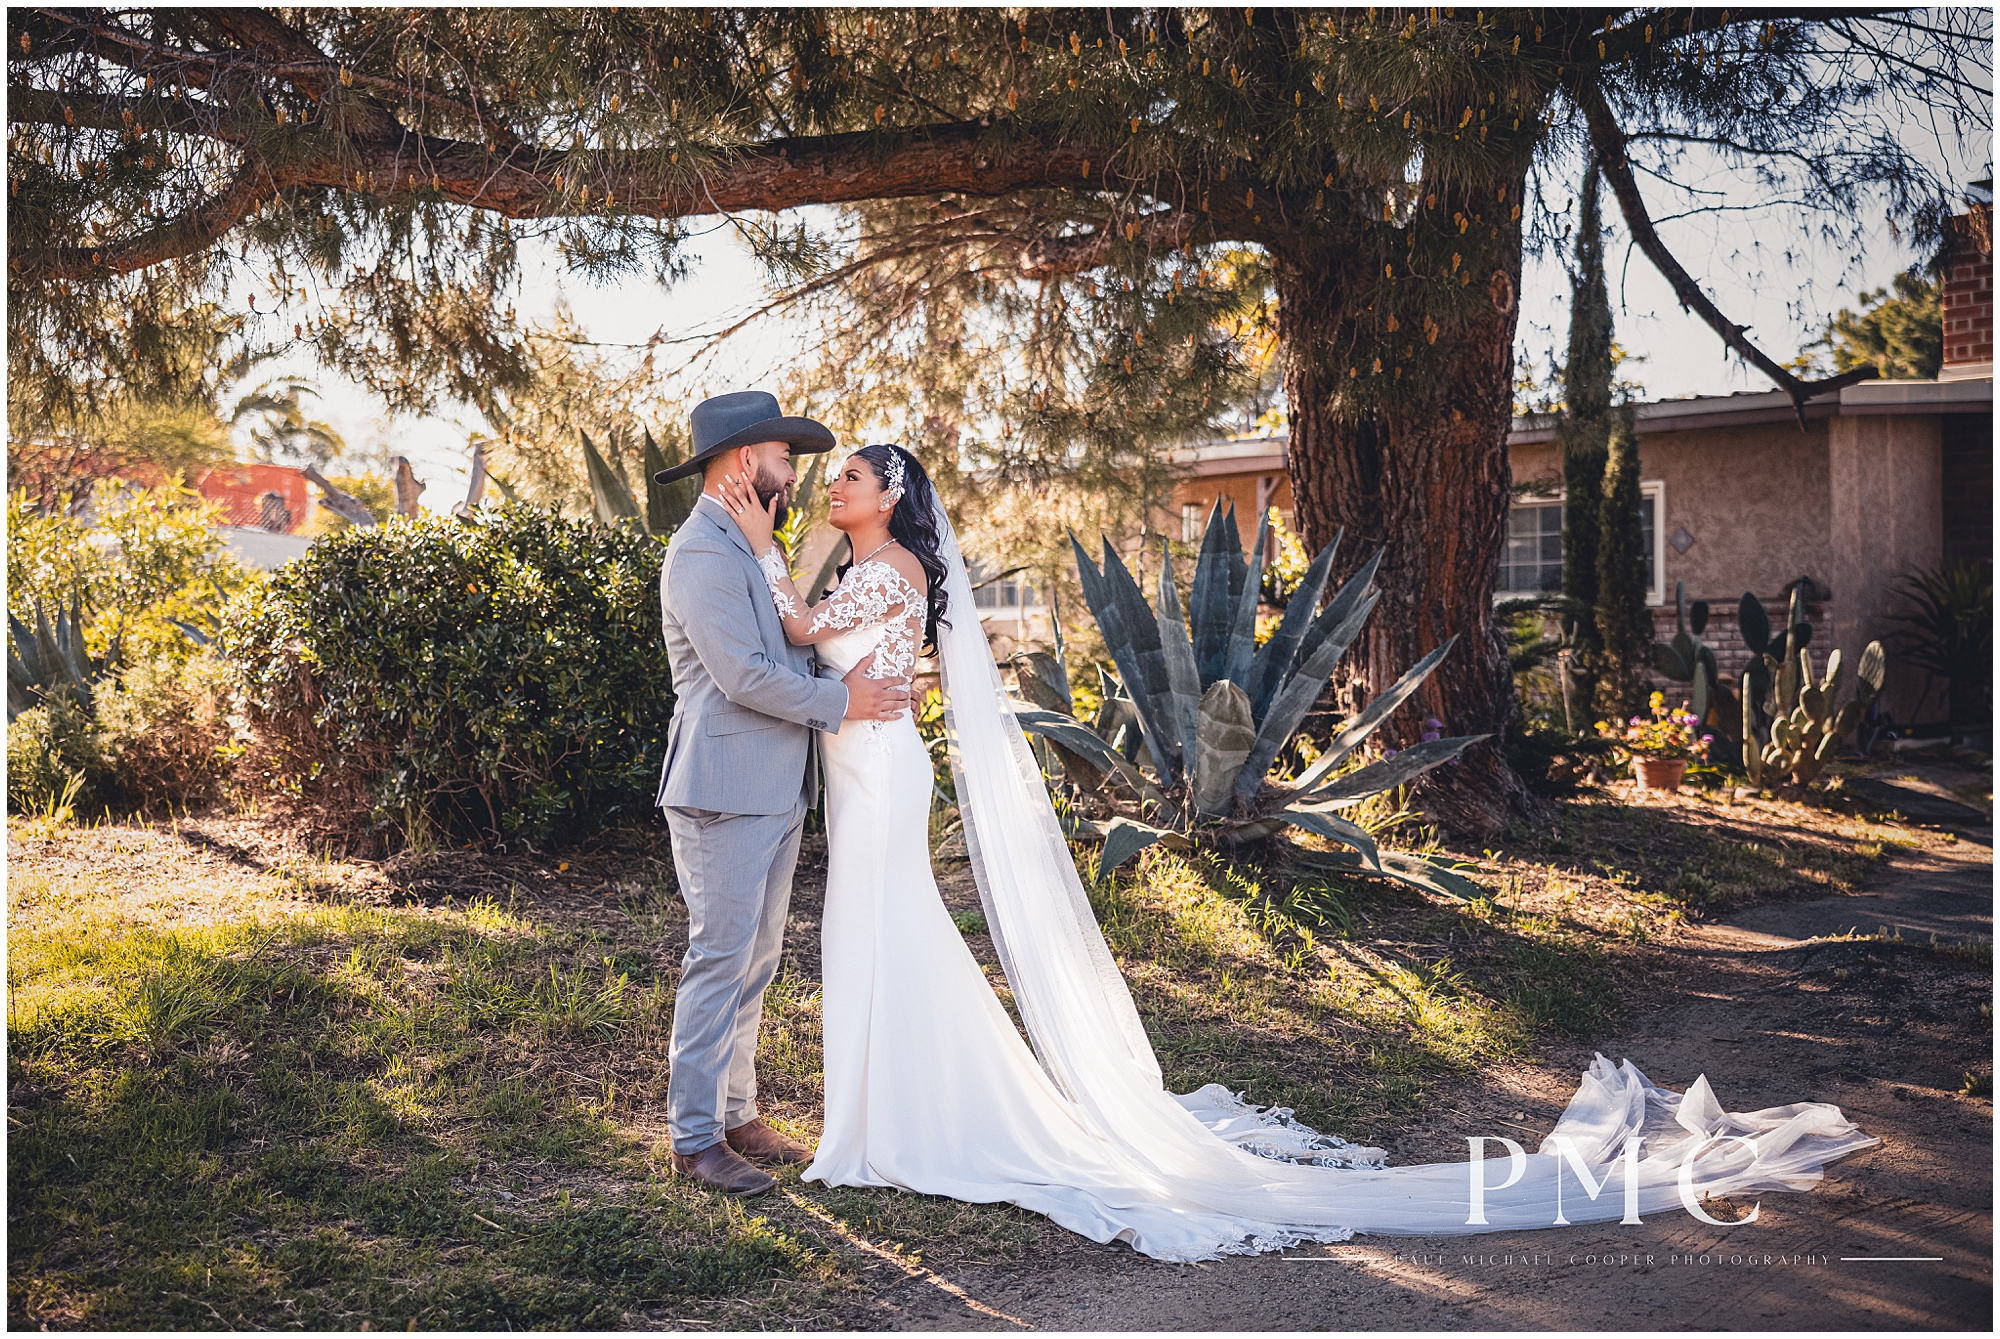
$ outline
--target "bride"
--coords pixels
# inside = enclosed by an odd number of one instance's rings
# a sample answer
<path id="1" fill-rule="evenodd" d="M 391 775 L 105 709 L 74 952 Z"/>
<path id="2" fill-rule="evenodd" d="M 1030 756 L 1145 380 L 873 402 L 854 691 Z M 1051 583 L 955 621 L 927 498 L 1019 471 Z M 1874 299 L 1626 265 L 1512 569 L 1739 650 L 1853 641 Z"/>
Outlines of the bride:
<path id="1" fill-rule="evenodd" d="M 1826 1162 L 1874 1143 L 1828 1104 L 1802 1103 L 1751 1113 L 1724 1112 L 1702 1077 L 1683 1095 L 1654 1086 L 1633 1065 L 1597 1058 L 1556 1128 L 1533 1156 L 1507 1138 L 1469 1139 L 1468 1161 L 1389 1168 L 1381 1150 L 1354 1146 L 1238 1100 L 1216 1083 L 1184 1096 L 1168 1093 L 1145 1030 L 1093 917 L 1041 777 L 991 660 L 958 544 L 921 464 L 899 446 L 867 445 L 845 461 L 829 490 L 832 526 L 846 533 L 854 559 L 824 601 L 808 605 L 773 540 L 774 515 L 738 480 L 722 496 L 760 561 L 791 641 L 817 646 L 823 675 L 839 676 L 871 656 L 870 677 L 906 676 L 930 646 L 941 663 L 948 736 L 966 842 L 996 947 L 1034 1050 L 1022 1039 L 942 905 L 929 862 L 930 758 L 912 718 L 852 725 L 820 738 L 827 775 L 828 873 L 823 928 L 825 1127 L 805 1179 L 1021 1205 L 1099 1242 L 1122 1240 L 1156 1259 L 1190 1261 L 1373 1234 L 1433 1236 L 1534 1228 L 1685 1210 L 1709 1221 L 1700 1197 L 1812 1187 Z"/>

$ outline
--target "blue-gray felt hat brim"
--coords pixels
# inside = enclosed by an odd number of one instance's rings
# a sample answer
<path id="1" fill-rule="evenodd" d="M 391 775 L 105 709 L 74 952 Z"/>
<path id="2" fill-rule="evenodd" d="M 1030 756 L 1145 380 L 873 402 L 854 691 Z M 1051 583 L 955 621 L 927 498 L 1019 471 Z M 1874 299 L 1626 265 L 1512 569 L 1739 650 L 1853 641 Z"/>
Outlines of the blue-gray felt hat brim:
<path id="1" fill-rule="evenodd" d="M 689 459 L 653 476 L 656 483 L 665 484 L 700 473 L 710 458 L 740 447 L 766 441 L 786 441 L 794 455 L 823 453 L 837 445 L 832 431 L 810 418 L 783 415 L 774 396 L 757 390 L 712 397 L 696 407 L 690 418 L 693 452 Z"/>

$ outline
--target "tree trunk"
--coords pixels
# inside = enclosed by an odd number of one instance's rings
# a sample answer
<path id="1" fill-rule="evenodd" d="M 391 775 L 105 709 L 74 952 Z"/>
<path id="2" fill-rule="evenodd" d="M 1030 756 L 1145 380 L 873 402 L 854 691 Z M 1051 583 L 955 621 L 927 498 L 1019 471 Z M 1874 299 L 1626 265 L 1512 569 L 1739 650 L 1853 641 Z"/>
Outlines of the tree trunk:
<path id="1" fill-rule="evenodd" d="M 1337 582 L 1382 546 L 1381 600 L 1335 683 L 1341 709 L 1349 713 L 1391 685 L 1419 659 L 1452 636 L 1455 648 L 1377 736 L 1397 748 L 1418 741 L 1427 717 L 1441 721 L 1446 735 L 1489 734 L 1494 737 L 1427 777 L 1418 795 L 1427 811 L 1451 830 L 1485 837 L 1539 809 L 1499 747 L 1515 704 L 1509 661 L 1492 610 L 1511 482 L 1506 446 L 1512 411 L 1512 359 L 1520 265 L 1518 236 L 1491 249 L 1465 305 L 1430 344 L 1412 319 L 1390 335 L 1364 294 L 1380 295 L 1383 266 L 1403 258 L 1404 237 L 1378 224 L 1349 245 L 1276 261 L 1290 419 L 1290 467 L 1299 527 L 1310 552 L 1346 530 L 1334 571 Z M 1404 364 L 1443 370 L 1399 379 L 1394 370 Z"/>

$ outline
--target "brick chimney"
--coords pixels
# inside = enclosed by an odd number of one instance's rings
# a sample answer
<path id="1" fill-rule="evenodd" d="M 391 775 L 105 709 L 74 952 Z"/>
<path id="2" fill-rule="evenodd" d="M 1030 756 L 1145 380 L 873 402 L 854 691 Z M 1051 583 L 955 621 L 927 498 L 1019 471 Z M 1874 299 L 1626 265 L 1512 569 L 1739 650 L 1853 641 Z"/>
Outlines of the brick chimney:
<path id="1" fill-rule="evenodd" d="M 1944 346 L 1940 381 L 1991 375 L 1993 358 L 1993 277 L 1991 180 L 1974 183 L 1967 196 L 1968 213 L 1952 219 L 1945 239 L 1942 294 Z"/>

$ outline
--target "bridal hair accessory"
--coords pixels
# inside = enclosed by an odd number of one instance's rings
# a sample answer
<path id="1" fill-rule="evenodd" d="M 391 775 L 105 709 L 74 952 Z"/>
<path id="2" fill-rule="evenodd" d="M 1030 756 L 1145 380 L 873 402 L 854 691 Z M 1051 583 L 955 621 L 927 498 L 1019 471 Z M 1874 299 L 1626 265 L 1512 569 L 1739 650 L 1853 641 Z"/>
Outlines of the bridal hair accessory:
<path id="1" fill-rule="evenodd" d="M 884 468 L 884 487 L 880 509 L 887 510 L 904 495 L 906 472 L 900 448 L 889 444 L 890 457 Z"/>

